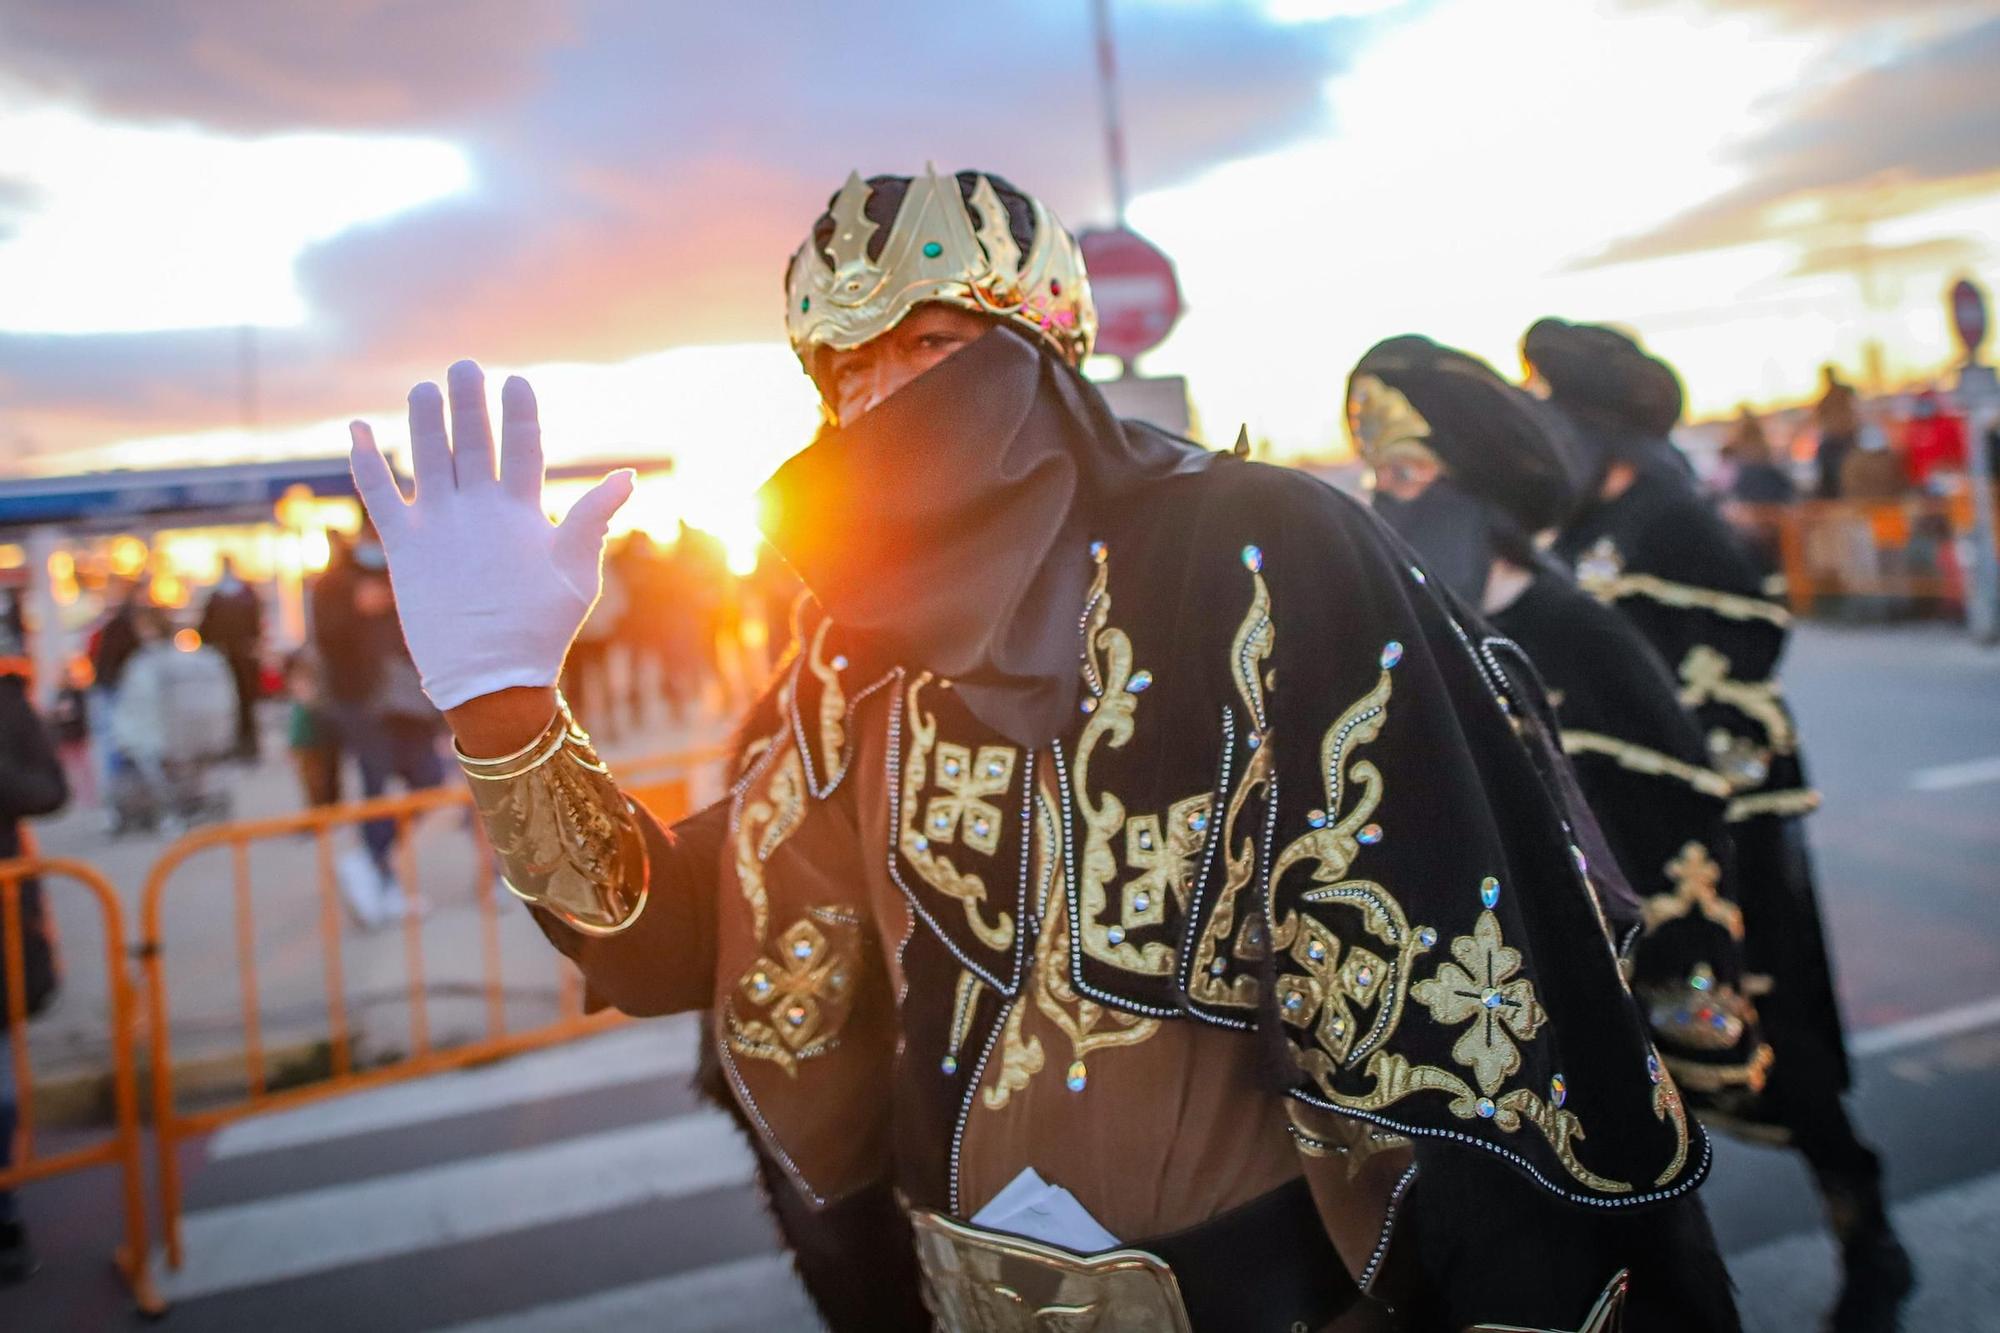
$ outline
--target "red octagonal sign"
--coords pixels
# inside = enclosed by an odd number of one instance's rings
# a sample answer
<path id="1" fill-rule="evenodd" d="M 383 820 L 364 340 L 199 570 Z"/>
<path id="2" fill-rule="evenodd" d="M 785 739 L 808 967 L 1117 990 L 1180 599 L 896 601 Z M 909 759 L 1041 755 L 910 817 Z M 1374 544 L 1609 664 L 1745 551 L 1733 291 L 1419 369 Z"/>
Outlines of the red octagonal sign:
<path id="1" fill-rule="evenodd" d="M 1181 313 L 1181 296 L 1173 264 L 1159 249 L 1132 231 L 1120 229 L 1084 232 L 1079 238 L 1099 320 L 1096 352 L 1129 359 L 1156 346 L 1166 338 Z"/>

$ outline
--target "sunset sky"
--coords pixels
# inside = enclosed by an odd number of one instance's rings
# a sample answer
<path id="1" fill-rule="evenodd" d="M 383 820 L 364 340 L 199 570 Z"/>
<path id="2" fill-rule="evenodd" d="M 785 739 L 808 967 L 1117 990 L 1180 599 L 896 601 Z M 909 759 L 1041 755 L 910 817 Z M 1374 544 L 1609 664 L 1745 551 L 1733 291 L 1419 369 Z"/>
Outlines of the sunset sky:
<path id="1" fill-rule="evenodd" d="M 0 473 L 336 452 L 354 414 L 396 436 L 404 391 L 464 354 L 536 379 L 554 457 L 669 451 L 684 495 L 726 508 L 807 434 L 814 400 L 781 338 L 783 262 L 845 172 L 982 166 L 1039 194 L 1076 228 L 1109 215 L 1086 2 L 665 5 L 638 0 L 333 0 L 306 7 L 245 0 L 10 0 L 0 11 Z M 1264 0 L 1115 0 L 1137 226 L 1179 261 L 1189 314 L 1145 368 L 1187 375 L 1208 433 L 1228 438 L 1240 421 L 1287 453 L 1332 449 L 1345 370 L 1378 337 L 1415 330 L 1474 349 L 1511 371 L 1518 332 L 1540 314 L 1620 321 L 1681 367 L 1697 413 L 1803 396 L 1829 357 L 1861 375 L 1871 339 L 1894 383 L 1937 373 L 1952 351 L 1941 294 L 1956 276 L 2000 280 L 2000 7 L 1916 0 Z M 243 391 L 246 347 L 256 360 L 254 404 Z"/>

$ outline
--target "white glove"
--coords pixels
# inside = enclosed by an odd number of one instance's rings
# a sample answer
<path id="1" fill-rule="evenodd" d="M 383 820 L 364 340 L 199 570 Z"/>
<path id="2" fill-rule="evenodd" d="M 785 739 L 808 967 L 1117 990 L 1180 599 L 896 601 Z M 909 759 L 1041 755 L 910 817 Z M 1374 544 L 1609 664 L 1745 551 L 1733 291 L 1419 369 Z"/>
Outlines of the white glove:
<path id="1" fill-rule="evenodd" d="M 441 392 L 429 381 L 415 386 L 408 399 L 415 498 L 406 502 L 366 423 L 352 423 L 352 470 L 358 491 L 383 543 L 403 631 L 427 696 L 441 710 L 508 687 L 556 685 L 567 649 L 600 593 L 602 548 L 610 519 L 632 492 L 633 474 L 628 468 L 612 474 L 578 501 L 559 525 L 551 522 L 542 506 L 543 458 L 535 398 L 526 380 L 512 376 L 502 389 L 503 422 L 497 474 L 482 371 L 469 359 L 449 368 L 452 433 L 447 440 Z"/>

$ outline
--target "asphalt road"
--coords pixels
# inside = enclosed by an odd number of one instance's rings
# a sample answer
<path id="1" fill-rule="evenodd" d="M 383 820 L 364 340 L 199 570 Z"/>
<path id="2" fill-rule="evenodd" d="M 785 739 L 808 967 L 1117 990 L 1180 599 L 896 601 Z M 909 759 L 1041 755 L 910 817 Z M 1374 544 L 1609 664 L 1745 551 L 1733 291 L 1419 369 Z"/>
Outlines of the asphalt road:
<path id="1" fill-rule="evenodd" d="M 685 1089 L 694 1036 L 685 1020 L 666 1020 L 500 1066 L 240 1124 L 189 1150 L 188 1265 L 168 1280 L 176 1330 L 449 1330 L 453 1333 L 528 1333 L 572 1329 L 748 1330 L 812 1327 L 749 1184 L 749 1158 L 730 1130 Z M 1812 628 L 1800 632 L 1785 676 L 1826 805 L 1811 823 L 1841 987 L 1858 1058 L 1857 1120 L 1885 1151 L 1899 1216 L 1925 1279 L 1905 1327 L 1938 1333 L 2000 1329 L 2000 1136 L 1988 1132 L 2000 1083 L 2000 654 L 1976 650 L 1951 631 Z M 1753 1328 L 1777 1333 L 1814 1328 L 1833 1288 L 1832 1258 L 1802 1166 L 1792 1155 L 1723 1142 L 1706 1196 Z M 107 1268 L 112 1195 L 99 1178 L 48 1182 L 24 1196 L 48 1265 L 30 1286 L 0 1296 L 0 1329 L 132 1328 Z"/>

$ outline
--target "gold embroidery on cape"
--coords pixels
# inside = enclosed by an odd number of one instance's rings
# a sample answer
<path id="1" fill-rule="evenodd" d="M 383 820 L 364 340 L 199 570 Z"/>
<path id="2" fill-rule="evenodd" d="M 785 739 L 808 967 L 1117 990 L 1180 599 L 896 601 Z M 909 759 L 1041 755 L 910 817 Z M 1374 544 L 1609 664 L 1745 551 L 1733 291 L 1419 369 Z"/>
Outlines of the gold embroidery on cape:
<path id="1" fill-rule="evenodd" d="M 854 954 L 858 947 L 858 924 L 835 911 L 818 914 L 845 937 L 837 944 L 809 917 L 799 919 L 780 936 L 773 956 L 761 956 L 742 977 L 727 1009 L 730 1046 L 743 1055 L 770 1060 L 795 1077 L 798 1063 L 824 1053 L 836 1043 L 853 981 Z M 762 1016 L 757 1018 L 741 1017 L 736 1006 L 740 1000 Z"/>
<path id="2" fill-rule="evenodd" d="M 1251 569 L 1252 598 L 1231 644 L 1231 674 L 1248 716 L 1251 756 L 1229 801 L 1221 834 L 1226 873 L 1199 939 L 1189 974 L 1190 997 L 1212 1006 L 1251 1009 L 1258 1003 L 1260 988 L 1255 975 L 1239 975 L 1225 983 L 1223 949 L 1235 931 L 1235 954 L 1240 957 L 1261 958 L 1264 946 L 1259 913 L 1246 913 L 1239 933 L 1237 925 L 1238 897 L 1253 879 L 1258 839 L 1248 831 L 1238 840 L 1238 823 L 1251 795 L 1268 787 L 1273 762 L 1261 667 L 1273 651 L 1275 634 L 1268 589 L 1259 569 Z"/>
<path id="3" fill-rule="evenodd" d="M 1664 753 L 1610 736 L 1588 731 L 1564 729 L 1561 734 L 1563 749 L 1571 755 L 1595 754 L 1611 758 L 1627 770 L 1644 775 L 1668 777 L 1681 781 L 1700 793 L 1726 799 L 1732 790 L 1727 780 L 1710 768 L 1680 760 Z"/>
<path id="4" fill-rule="evenodd" d="M 1677 1150 L 1669 1164 L 1653 1182 L 1656 1187 L 1664 1186 L 1674 1179 L 1686 1162 L 1690 1145 L 1690 1136 L 1683 1099 L 1673 1078 L 1663 1064 L 1654 1090 L 1653 1109 L 1656 1117 L 1663 1122 L 1671 1121 L 1677 1135 Z"/>
<path id="5" fill-rule="evenodd" d="M 948 1033 L 947 1053 L 954 1061 L 968 1034 L 973 1020 L 981 982 L 977 975 L 968 969 L 962 969 L 955 989 L 953 1011 Z"/>
<path id="6" fill-rule="evenodd" d="M 1411 1140 L 1406 1136 L 1388 1132 L 1369 1122 L 1303 1105 L 1287 1097 L 1285 1104 L 1289 1131 L 1302 1156 L 1315 1159 L 1338 1157 L 1345 1161 L 1347 1182 L 1353 1182 L 1373 1157 L 1383 1152 L 1410 1148 Z"/>
<path id="7" fill-rule="evenodd" d="M 1684 707 L 1695 708 L 1711 700 L 1736 708 L 1763 728 L 1770 748 L 1778 754 L 1792 754 L 1796 748 L 1796 738 L 1791 718 L 1782 701 L 1780 686 L 1775 679 L 1759 682 L 1732 680 L 1730 659 L 1709 645 L 1698 645 L 1691 649 L 1677 670 L 1682 683 L 1680 699 Z"/>
<path id="8" fill-rule="evenodd" d="M 804 814 L 806 790 L 802 762 L 796 749 L 788 747 L 769 772 L 761 794 L 746 794 L 738 819 L 735 836 L 735 862 L 739 888 L 751 910 L 753 936 L 761 942 L 768 928 L 768 907 L 763 868 L 777 848 L 796 830 Z"/>
<path id="9" fill-rule="evenodd" d="M 976 874 L 961 871 L 948 859 L 932 850 L 931 840 L 917 825 L 917 804 L 937 739 L 937 720 L 923 711 L 920 692 L 934 679 L 927 671 L 911 681 L 906 695 L 907 751 L 902 760 L 898 846 L 904 858 L 927 884 L 961 904 L 970 927 L 980 941 L 997 952 L 1012 949 L 1016 926 L 1010 913 L 998 909 L 990 922 L 983 911 L 987 899 L 985 882 Z"/>
<path id="10" fill-rule="evenodd" d="M 1153 940 L 1142 947 L 1126 941 L 1125 913 L 1129 913 L 1131 896 L 1128 892 L 1116 930 L 1103 919 L 1109 908 L 1108 887 L 1119 869 L 1112 842 L 1127 819 L 1124 804 L 1109 790 L 1094 798 L 1089 781 L 1090 762 L 1100 745 L 1121 749 L 1134 735 L 1137 693 L 1130 688 L 1134 676 L 1131 641 L 1125 632 L 1109 623 L 1108 562 L 1100 559 L 1090 595 L 1085 630 L 1085 677 L 1090 689 L 1088 720 L 1075 746 L 1073 800 L 1085 833 L 1076 877 L 1079 887 L 1078 918 L 1083 952 L 1098 960 L 1141 975 L 1167 975 L 1177 961 L 1171 945 Z"/>
<path id="11" fill-rule="evenodd" d="M 1450 1027 L 1471 1021 L 1452 1049 L 1453 1058 L 1472 1071 L 1480 1090 L 1490 1097 L 1520 1069 L 1521 1057 L 1516 1042 L 1531 1042 L 1547 1018 L 1528 979 L 1519 975 L 1522 959 L 1520 952 L 1504 944 L 1497 915 L 1488 909 L 1478 916 L 1471 935 L 1456 938 L 1451 945 L 1452 961 L 1442 962 L 1432 978 L 1415 983 L 1410 997 L 1426 1007 L 1437 1024 Z"/>
<path id="12" fill-rule="evenodd" d="M 1365 931 L 1383 947 L 1382 955 L 1359 944 L 1346 947 L 1325 924 L 1303 913 L 1289 912 L 1273 934 L 1274 945 L 1302 971 L 1282 973 L 1279 980 L 1279 1015 L 1284 1021 L 1311 1034 L 1317 1046 L 1301 1053 L 1301 1066 L 1329 1091 L 1338 1070 L 1368 1056 L 1400 1023 L 1411 962 L 1425 949 L 1395 899 L 1377 882 L 1346 879 L 1362 845 L 1358 835 L 1378 808 L 1382 792 L 1381 771 L 1367 759 L 1350 760 L 1350 751 L 1375 740 L 1381 733 L 1392 688 L 1391 671 L 1383 669 L 1374 686 L 1337 718 L 1321 740 L 1320 765 L 1328 811 L 1314 815 L 1324 823 L 1291 842 L 1280 852 L 1269 873 L 1274 886 L 1295 866 L 1311 864 L 1310 887 L 1302 896 L 1309 903 L 1338 903 L 1359 910 Z M 1364 1011 L 1373 1009 L 1376 1017 L 1364 1032 Z M 1351 793 L 1356 793 L 1349 808 L 1341 809 Z"/>
<path id="13" fill-rule="evenodd" d="M 1019 754 L 1013 746 L 984 745 L 974 754 L 962 745 L 946 742 L 937 744 L 933 784 L 945 793 L 931 798 L 925 811 L 924 833 L 932 845 L 962 840 L 967 847 L 990 857 L 998 852 L 1002 822 L 1001 812 L 988 798 L 1007 792 Z"/>
<path id="14" fill-rule="evenodd" d="M 1676 888 L 1671 892 L 1650 895 L 1642 904 L 1644 928 L 1649 934 L 1664 923 L 1698 912 L 1710 921 L 1725 928 L 1734 939 L 1743 939 L 1744 928 L 1740 908 L 1719 895 L 1720 869 L 1704 845 L 1691 840 L 1663 869 Z"/>
<path id="15" fill-rule="evenodd" d="M 1067 913 L 1052 898 L 1058 877 L 1060 846 L 1056 834 L 1056 816 L 1045 792 L 1037 790 L 1035 798 L 1035 848 L 1041 871 L 1038 893 L 1040 925 L 1028 984 L 1036 1009 L 1068 1039 L 1072 1058 L 1065 1074 L 1072 1089 L 1080 1092 L 1087 1078 L 1087 1058 L 1094 1050 L 1142 1044 L 1160 1030 L 1162 1021 L 1104 1007 L 1075 993 L 1069 974 L 1070 936 Z M 1046 1058 L 1039 1036 L 1022 1037 L 1023 1006 L 1017 1001 L 1009 1014 L 1001 1038 L 1001 1067 L 992 1084 L 982 1091 L 981 1104 L 992 1110 L 999 1110 L 1045 1066 Z"/>
<path id="16" fill-rule="evenodd" d="M 1577 585 L 1601 602 L 1609 604 L 1630 597 L 1642 597 L 1678 609 L 1701 609 L 1731 620 L 1762 620 L 1780 628 L 1789 626 L 1792 618 L 1787 608 L 1763 599 L 1722 592 L 1646 574 L 1625 574 L 1622 555 L 1609 537 L 1603 537 L 1574 564 Z"/>
<path id="17" fill-rule="evenodd" d="M 1775 792 L 1759 793 L 1733 799 L 1725 810 L 1726 822 L 1737 822 L 1764 815 L 1792 816 L 1810 813 L 1821 807 L 1821 794 L 1813 789 L 1795 788 Z"/>
<path id="18" fill-rule="evenodd" d="M 823 757 L 823 777 L 829 782 L 838 771 L 845 753 L 845 723 L 846 701 L 837 670 L 824 658 L 825 642 L 833 621 L 825 617 L 816 628 L 806 656 L 806 664 L 822 685 L 818 708 L 818 721 Z"/>

